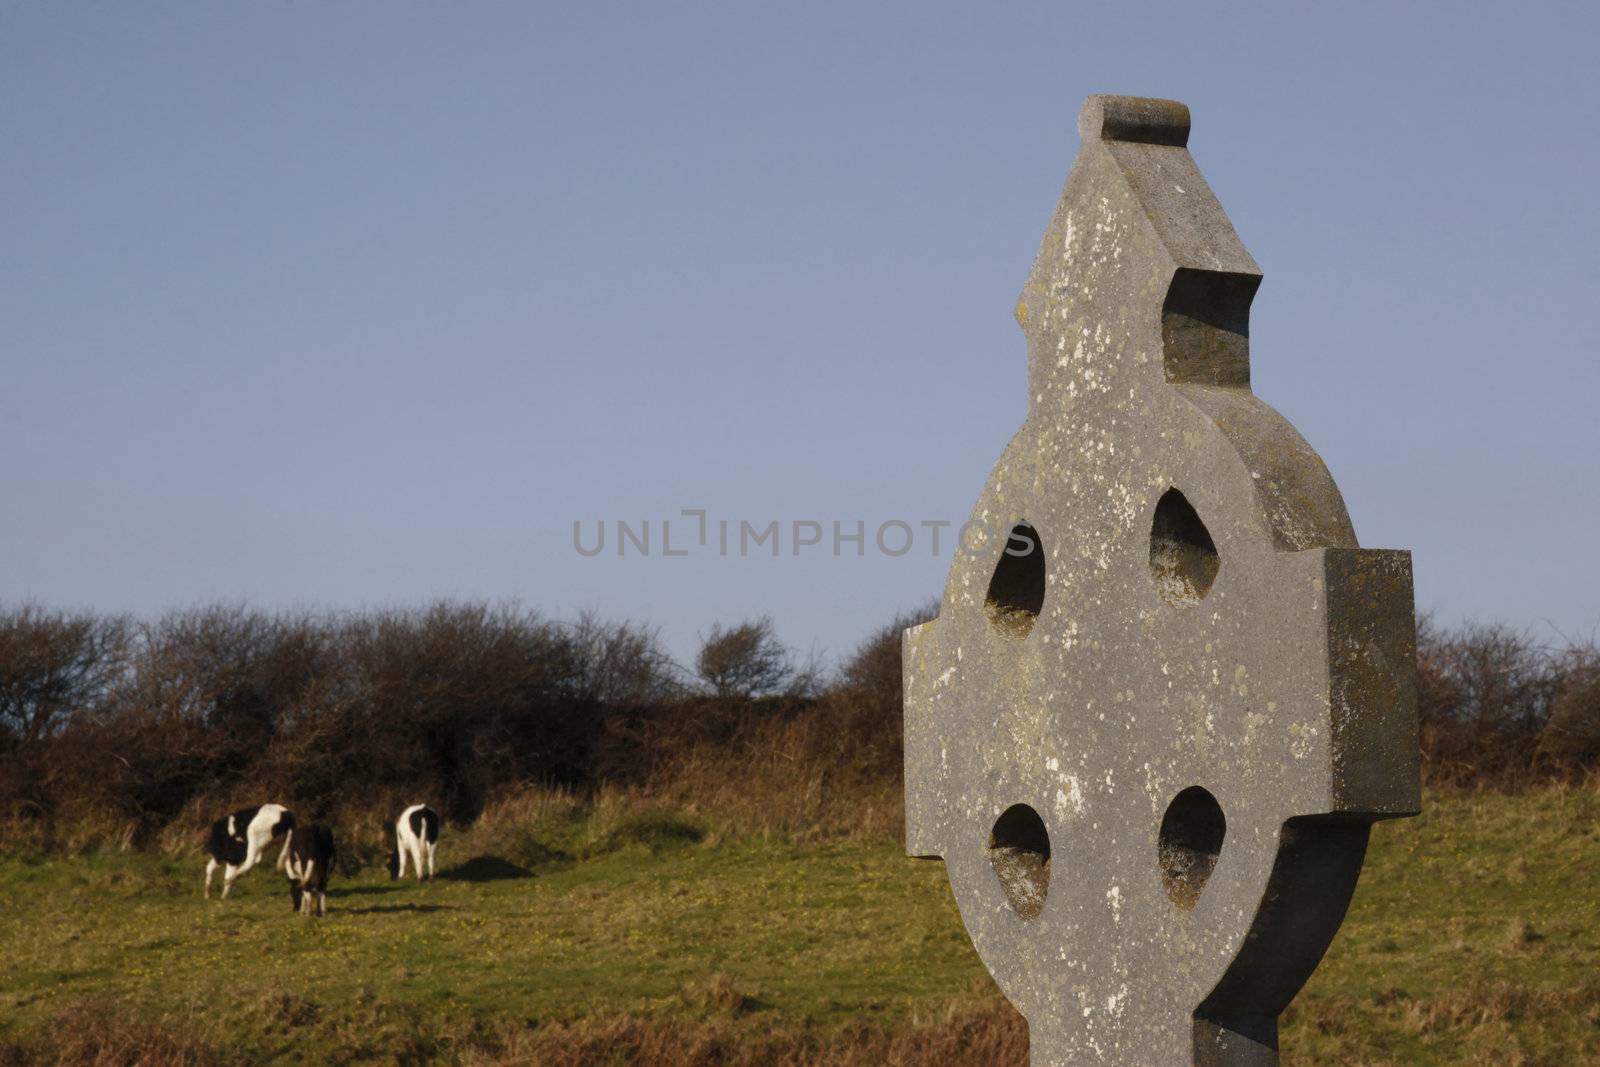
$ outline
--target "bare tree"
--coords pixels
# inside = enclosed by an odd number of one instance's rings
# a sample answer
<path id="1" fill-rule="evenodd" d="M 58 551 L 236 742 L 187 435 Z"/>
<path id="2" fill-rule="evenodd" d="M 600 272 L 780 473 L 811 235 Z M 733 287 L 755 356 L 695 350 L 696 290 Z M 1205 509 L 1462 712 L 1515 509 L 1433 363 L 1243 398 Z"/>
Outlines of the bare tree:
<path id="1" fill-rule="evenodd" d="M 1549 759 L 1570 764 L 1591 764 L 1600 759 L 1600 645 L 1592 639 L 1583 643 L 1573 642 L 1556 656 L 1557 684 L 1549 721 L 1540 740 L 1540 754 Z"/>
<path id="2" fill-rule="evenodd" d="M 128 628 L 124 619 L 46 610 L 27 604 L 0 614 L 0 743 L 10 747 L 32 746 L 61 728 L 72 715 L 97 703 L 127 666 Z"/>
<path id="3" fill-rule="evenodd" d="M 877 712 L 892 719 L 898 727 L 902 695 L 902 646 L 904 631 L 933 619 L 938 613 L 940 602 L 935 598 L 916 608 L 902 612 L 887 624 L 869 634 L 842 667 L 839 680 L 842 686 L 851 693 L 854 699 L 867 703 Z"/>
<path id="4" fill-rule="evenodd" d="M 627 622 L 611 623 L 585 611 L 569 628 L 576 659 L 575 687 L 578 697 L 610 706 L 651 704 L 675 695 L 681 688 L 679 677 L 681 670 L 660 645 L 659 634 L 655 628 Z"/>
<path id="5" fill-rule="evenodd" d="M 776 638 L 771 617 L 761 617 L 728 628 L 716 623 L 704 641 L 695 662 L 698 675 L 718 696 L 747 698 L 774 695 L 794 691 L 797 683 L 803 690 L 811 680 L 796 671 L 787 648 Z"/>

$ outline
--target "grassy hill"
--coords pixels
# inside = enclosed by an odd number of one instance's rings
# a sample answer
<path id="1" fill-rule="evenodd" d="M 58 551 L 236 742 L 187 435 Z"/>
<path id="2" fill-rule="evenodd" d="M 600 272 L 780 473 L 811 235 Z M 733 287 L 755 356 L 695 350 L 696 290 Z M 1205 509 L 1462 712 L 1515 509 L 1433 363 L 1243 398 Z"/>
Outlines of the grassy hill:
<path id="1" fill-rule="evenodd" d="M 1025 1064 L 1025 1029 L 995 991 L 962 931 L 939 864 L 908 860 L 890 837 L 820 841 L 737 835 L 706 815 L 636 804 L 591 809 L 568 802 L 481 824 L 441 846 L 448 875 L 431 884 L 391 883 L 376 865 L 337 876 L 326 920 L 292 916 L 282 878 L 268 869 L 247 875 L 226 904 L 200 900 L 200 855 L 119 853 L 0 863 L 0 1064 L 64 1060 L 71 1063 L 433 1062 L 569 1064 Z M 1378 827 L 1355 904 L 1329 956 L 1284 1020 L 1285 1064 L 1600 1064 L 1600 797 L 1592 792 L 1547 790 L 1526 795 L 1430 796 L 1423 818 Z"/>

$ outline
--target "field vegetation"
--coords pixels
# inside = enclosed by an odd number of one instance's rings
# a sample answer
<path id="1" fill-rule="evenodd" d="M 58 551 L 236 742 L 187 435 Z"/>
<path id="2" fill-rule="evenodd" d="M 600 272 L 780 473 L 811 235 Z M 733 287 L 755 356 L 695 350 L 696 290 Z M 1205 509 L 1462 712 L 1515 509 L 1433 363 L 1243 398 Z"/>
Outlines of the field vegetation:
<path id="1" fill-rule="evenodd" d="M 198 899 L 200 857 L 193 848 L 0 862 L 0 939 L 8 948 L 0 985 L 0 1061 L 89 1063 L 428 1062 L 563 1064 L 1026 1064 L 1026 1029 L 994 989 L 961 930 L 939 863 L 911 861 L 886 833 L 827 837 L 747 832 L 708 813 L 611 793 L 583 803 L 568 795 L 531 792 L 492 806 L 472 829 L 447 839 L 445 874 L 432 884 L 392 883 L 378 867 L 347 865 L 339 872 L 325 921 L 293 917 L 281 879 L 268 871 L 247 876 L 227 905 Z M 1431 793 L 1423 818 L 1380 827 L 1351 915 L 1328 958 L 1284 1020 L 1285 1061 L 1327 1064 L 1600 1064 L 1600 798 L 1594 791 L 1548 788 L 1523 795 Z"/>
<path id="2" fill-rule="evenodd" d="M 237 607 L 196 609 L 147 623 L 18 607 L 0 616 L 0 1065 L 325 1062 L 713 1065 L 1024 1065 L 1027 1034 L 969 948 L 938 864 L 907 860 L 900 845 L 899 630 L 917 616 L 893 620 L 830 672 L 791 660 L 765 619 L 712 629 L 692 671 L 673 665 L 647 629 L 586 618 L 563 624 L 515 609 L 447 603 L 416 611 L 347 616 L 269 615 Z M 1327 960 L 1284 1019 L 1285 1063 L 1600 1065 L 1600 659 L 1591 643 L 1543 649 L 1525 636 L 1490 626 L 1443 633 L 1423 625 L 1419 651 L 1428 811 L 1419 819 L 1379 826 L 1353 909 Z M 282 878 L 265 867 L 244 878 L 227 904 L 200 900 L 203 828 L 219 811 L 272 798 L 335 824 L 343 851 L 325 921 L 293 917 Z M 442 876 L 432 884 L 390 883 L 383 868 L 388 817 L 421 796 L 447 813 Z"/>

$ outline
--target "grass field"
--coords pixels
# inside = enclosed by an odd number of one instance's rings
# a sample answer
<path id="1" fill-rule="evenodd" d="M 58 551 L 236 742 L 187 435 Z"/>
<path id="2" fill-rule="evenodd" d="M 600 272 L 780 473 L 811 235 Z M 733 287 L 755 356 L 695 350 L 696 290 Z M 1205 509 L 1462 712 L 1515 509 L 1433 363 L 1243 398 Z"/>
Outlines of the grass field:
<path id="1" fill-rule="evenodd" d="M 907 860 L 894 839 L 810 842 L 744 839 L 718 832 L 714 819 L 654 810 L 602 818 L 575 805 L 446 840 L 441 851 L 449 876 L 426 885 L 392 882 L 375 866 L 335 879 L 328 917 L 318 923 L 292 916 L 282 878 L 268 869 L 246 876 L 227 903 L 200 900 L 200 855 L 111 854 L 0 863 L 0 1063 L 374 1062 L 1024 1064 L 1022 1026 L 995 992 L 961 929 L 939 864 Z M 1551 791 L 1524 796 L 1431 797 L 1424 818 L 1379 827 L 1354 907 L 1328 958 L 1284 1020 L 1284 1062 L 1327 1064 L 1600 1064 L 1600 796 Z"/>

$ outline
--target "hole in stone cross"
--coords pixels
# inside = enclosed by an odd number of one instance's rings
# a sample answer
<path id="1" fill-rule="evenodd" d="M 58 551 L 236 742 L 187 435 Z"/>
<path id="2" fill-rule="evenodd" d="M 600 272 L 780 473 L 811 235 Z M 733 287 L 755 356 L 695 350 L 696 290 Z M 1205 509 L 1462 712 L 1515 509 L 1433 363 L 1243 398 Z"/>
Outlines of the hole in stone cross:
<path id="1" fill-rule="evenodd" d="M 1158 858 L 1164 885 L 1169 898 L 1181 909 L 1190 910 L 1197 904 L 1206 883 L 1215 868 L 1226 833 L 1226 821 L 1223 811 L 1213 795 L 1202 787 L 1194 786 L 1183 790 L 1171 802 L 1162 820 L 1158 842 Z"/>
<path id="2" fill-rule="evenodd" d="M 990 860 L 1008 901 L 1014 910 L 1025 919 L 1033 919 L 1041 912 L 1047 895 L 1050 877 L 1050 844 L 1048 832 L 1040 816 L 1029 805 L 1017 804 L 1004 811 L 995 823 L 990 839 L 989 852 Z"/>
<path id="3" fill-rule="evenodd" d="M 1012 528 L 995 569 L 987 592 L 986 607 L 990 620 L 997 630 L 1012 637 L 1025 638 L 1030 632 L 1042 608 L 1045 594 L 1046 566 L 1042 542 L 1036 529 L 1026 522 L 1021 522 Z"/>
<path id="4" fill-rule="evenodd" d="M 1150 541 L 1150 566 L 1158 591 L 1168 603 L 1178 606 L 1194 604 L 1204 598 L 1210 590 L 1220 567 L 1220 559 L 1208 530 L 1196 511 L 1179 490 L 1171 488 L 1161 498 L 1155 510 Z"/>

